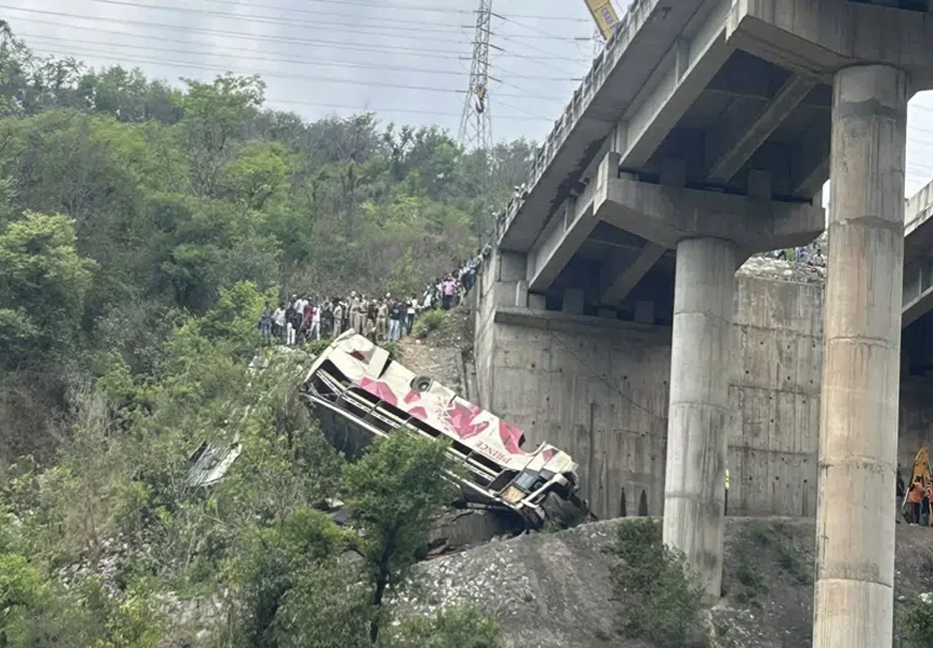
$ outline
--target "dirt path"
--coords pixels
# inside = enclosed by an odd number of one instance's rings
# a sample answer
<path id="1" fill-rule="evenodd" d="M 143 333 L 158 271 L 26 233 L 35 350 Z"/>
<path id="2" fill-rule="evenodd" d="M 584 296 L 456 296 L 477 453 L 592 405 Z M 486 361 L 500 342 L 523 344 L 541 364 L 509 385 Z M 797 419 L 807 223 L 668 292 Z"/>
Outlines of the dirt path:
<path id="1" fill-rule="evenodd" d="M 461 351 L 459 347 L 434 346 L 430 340 L 423 341 L 408 337 L 401 340 L 397 343 L 398 353 L 398 360 L 409 369 L 417 374 L 429 376 L 438 382 L 462 394 L 458 366 Z"/>
<path id="2" fill-rule="evenodd" d="M 472 341 L 467 339 L 468 332 L 466 326 L 469 309 L 464 307 L 458 307 L 447 313 L 443 324 L 437 330 L 430 332 L 423 340 L 412 336 L 406 336 L 397 343 L 398 355 L 397 359 L 414 373 L 428 376 L 461 394 L 465 393 L 461 380 L 462 349 L 466 346 L 471 346 Z"/>

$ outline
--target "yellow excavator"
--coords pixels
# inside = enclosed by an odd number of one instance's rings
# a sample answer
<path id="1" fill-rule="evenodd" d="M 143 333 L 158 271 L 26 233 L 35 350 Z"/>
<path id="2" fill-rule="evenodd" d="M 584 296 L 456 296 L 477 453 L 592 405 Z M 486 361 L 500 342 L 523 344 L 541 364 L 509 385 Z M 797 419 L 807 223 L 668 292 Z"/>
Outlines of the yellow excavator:
<path id="1" fill-rule="evenodd" d="M 933 476 L 931 476 L 931 471 L 928 446 L 923 445 L 914 458 L 912 471 L 910 479 L 906 482 L 904 496 L 901 507 L 902 515 L 906 512 L 908 504 L 908 498 L 910 489 L 919 477 L 925 489 L 929 487 L 933 481 Z M 929 524 L 933 526 L 933 515 L 929 515 L 930 519 Z"/>

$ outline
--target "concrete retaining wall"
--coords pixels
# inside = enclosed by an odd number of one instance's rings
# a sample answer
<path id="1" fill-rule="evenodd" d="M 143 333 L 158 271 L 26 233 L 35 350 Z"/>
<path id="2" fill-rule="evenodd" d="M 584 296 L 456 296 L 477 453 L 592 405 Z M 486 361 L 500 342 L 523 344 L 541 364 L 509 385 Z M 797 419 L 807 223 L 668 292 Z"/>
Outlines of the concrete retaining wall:
<path id="1" fill-rule="evenodd" d="M 618 326 L 594 325 L 587 316 L 501 308 L 496 316 L 493 364 L 494 384 L 490 408 L 526 431 L 528 446 L 546 440 L 571 453 L 581 466 L 582 488 L 600 518 L 621 515 L 624 488 L 626 513 L 633 516 L 641 507 L 651 514 L 658 514 L 662 506 L 670 350 L 668 329 L 617 322 Z"/>
<path id="2" fill-rule="evenodd" d="M 732 412 L 728 462 L 730 472 L 729 515 L 765 515 L 814 516 L 816 511 L 817 456 L 819 444 L 819 411 L 822 359 L 823 283 L 803 283 L 783 280 L 772 275 L 761 276 L 742 269 L 736 275 L 732 385 L 730 389 L 730 405 Z"/>
<path id="3" fill-rule="evenodd" d="M 568 451 L 579 462 L 583 489 L 598 517 L 662 513 L 670 351 L 670 328 L 514 306 L 517 281 L 495 258 L 483 278 L 477 306 L 476 360 L 481 404 L 526 431 L 527 448 L 546 440 Z M 726 368 L 733 374 L 730 395 L 732 414 L 728 461 L 731 479 L 729 515 L 815 516 L 822 355 L 823 287 L 821 278 L 810 271 L 802 273 L 787 263 L 753 264 L 736 275 L 733 358 Z M 920 442 L 933 442 L 933 380 L 905 379 L 901 399 L 899 459 L 907 472 Z"/>

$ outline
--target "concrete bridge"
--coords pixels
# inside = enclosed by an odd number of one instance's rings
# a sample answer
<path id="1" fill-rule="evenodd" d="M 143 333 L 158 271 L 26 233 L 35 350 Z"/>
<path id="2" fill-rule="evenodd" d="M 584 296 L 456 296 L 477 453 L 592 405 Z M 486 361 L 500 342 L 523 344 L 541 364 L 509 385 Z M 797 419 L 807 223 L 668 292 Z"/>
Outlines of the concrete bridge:
<path id="1" fill-rule="evenodd" d="M 807 243 L 829 225 L 828 273 L 821 350 L 818 529 L 820 563 L 816 590 L 814 647 L 872 647 L 892 644 L 894 519 L 891 514 L 897 444 L 902 304 L 906 296 L 905 322 L 917 322 L 930 306 L 931 286 L 926 220 L 908 225 L 906 290 L 905 278 L 904 195 L 907 102 L 915 92 L 933 87 L 933 8 L 928 0 L 634 0 L 618 31 L 593 66 L 536 156 L 527 196 L 510 207 L 499 225 L 496 275 L 485 287 L 476 342 L 488 341 L 496 310 L 519 309 L 587 315 L 656 327 L 670 323 L 669 380 L 667 384 L 664 505 L 664 541 L 683 551 L 715 597 L 720 591 L 727 433 L 735 404 L 730 403 L 736 268 L 754 252 Z M 829 220 L 822 209 L 821 186 L 832 176 Z M 488 390 L 494 375 L 479 368 L 480 391 Z"/>

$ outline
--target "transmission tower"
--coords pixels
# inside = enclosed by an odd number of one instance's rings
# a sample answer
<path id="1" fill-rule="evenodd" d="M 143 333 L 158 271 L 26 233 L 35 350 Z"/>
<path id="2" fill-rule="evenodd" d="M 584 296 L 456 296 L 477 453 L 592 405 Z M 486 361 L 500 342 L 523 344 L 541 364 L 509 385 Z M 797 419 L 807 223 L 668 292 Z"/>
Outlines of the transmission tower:
<path id="1" fill-rule="evenodd" d="M 492 0 L 479 0 L 479 7 L 476 13 L 476 22 L 473 53 L 468 91 L 465 102 L 458 139 L 465 148 L 479 147 L 489 150 L 492 146 L 492 140 L 489 93 L 489 57 L 492 9 Z"/>

